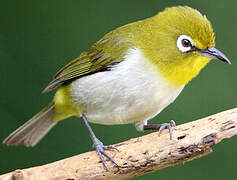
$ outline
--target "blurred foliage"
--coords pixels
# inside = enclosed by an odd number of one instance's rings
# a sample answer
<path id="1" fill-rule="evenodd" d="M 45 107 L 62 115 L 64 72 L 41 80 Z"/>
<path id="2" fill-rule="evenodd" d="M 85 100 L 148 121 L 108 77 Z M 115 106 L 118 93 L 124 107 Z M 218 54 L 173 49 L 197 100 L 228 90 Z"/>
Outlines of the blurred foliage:
<path id="1" fill-rule="evenodd" d="M 0 137 L 1 141 L 11 132 L 21 125 L 38 111 L 52 99 L 54 93 L 41 94 L 42 90 L 47 84 L 57 70 L 89 47 L 106 33 L 119 26 L 151 16 L 162 10 L 166 7 L 180 5 L 188 5 L 200 10 L 212 23 L 216 33 L 217 48 L 224 52 L 233 64 L 229 65 L 214 60 L 203 70 L 201 74 L 188 85 L 178 99 L 150 123 L 165 122 L 175 118 L 177 124 L 183 123 L 225 110 L 236 107 L 236 63 L 237 51 L 235 50 L 237 38 L 236 34 L 236 1 L 210 0 L 206 1 L 182 0 L 165 1 L 159 0 L 142 0 L 116 1 L 102 0 L 98 1 L 86 0 L 61 0 L 39 1 L 26 0 L 20 1 L 16 0 L 2 1 L 0 8 L 0 88 L 1 96 L 0 103 L 1 125 Z M 71 118 L 66 121 L 59 123 L 35 148 L 17 147 L 8 147 L 0 144 L 0 174 L 19 168 L 25 168 L 51 162 L 74 155 L 91 150 L 91 141 L 83 124 L 78 118 Z M 188 163 L 182 164 L 134 179 L 197 179 L 237 179 L 236 157 L 237 143 L 237 136 L 214 147 L 214 153 L 205 157 Z M 106 144 L 112 144 L 145 134 L 136 131 L 133 125 L 105 126 L 92 124 L 95 134 Z M 158 139 L 154 139 L 154 143 L 159 143 Z"/>

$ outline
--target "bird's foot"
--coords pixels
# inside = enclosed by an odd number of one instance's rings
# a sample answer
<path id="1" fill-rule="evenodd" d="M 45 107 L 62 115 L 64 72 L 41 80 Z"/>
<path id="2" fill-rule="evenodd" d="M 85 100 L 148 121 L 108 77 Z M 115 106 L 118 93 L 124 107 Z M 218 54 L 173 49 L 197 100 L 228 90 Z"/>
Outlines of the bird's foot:
<path id="1" fill-rule="evenodd" d="M 160 136 L 160 133 L 165 129 L 169 129 L 170 139 L 171 141 L 172 137 L 172 131 L 174 126 L 175 128 L 176 124 L 174 120 L 172 120 L 168 123 L 165 123 L 161 124 L 161 125 L 158 131 L 158 136 Z"/>
<path id="2" fill-rule="evenodd" d="M 158 132 L 158 136 L 160 136 L 160 133 L 165 129 L 169 129 L 170 139 L 172 139 L 172 130 L 174 126 L 175 128 L 176 124 L 174 120 L 172 120 L 168 123 L 158 124 L 151 124 L 145 125 L 143 126 L 143 130 L 157 130 Z"/>
<path id="3" fill-rule="evenodd" d="M 94 141 L 93 147 L 96 151 L 105 169 L 108 170 L 108 168 L 103 156 L 103 155 L 108 158 L 108 160 L 112 161 L 111 162 L 117 166 L 119 165 L 114 161 L 114 160 L 105 150 L 111 149 L 115 149 L 115 150 L 119 151 L 115 146 L 111 145 L 106 146 L 104 145 L 103 144 L 100 140 L 96 138 Z"/>

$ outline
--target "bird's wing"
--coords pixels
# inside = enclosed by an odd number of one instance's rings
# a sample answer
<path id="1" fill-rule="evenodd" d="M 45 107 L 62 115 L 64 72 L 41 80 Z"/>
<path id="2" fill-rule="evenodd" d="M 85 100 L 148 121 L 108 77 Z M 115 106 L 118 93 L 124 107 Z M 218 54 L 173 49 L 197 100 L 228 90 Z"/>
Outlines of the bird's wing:
<path id="1" fill-rule="evenodd" d="M 98 72 L 109 70 L 112 66 L 121 62 L 127 51 L 131 45 L 132 44 L 126 41 L 115 37 L 116 38 L 106 38 L 106 35 L 105 37 L 97 42 L 88 50 L 84 52 L 78 57 L 69 63 L 58 72 L 56 74 L 53 79 L 43 91 L 44 92 L 48 92 L 54 89 L 67 82 L 69 82 L 76 78 L 78 78 L 91 74 Z"/>

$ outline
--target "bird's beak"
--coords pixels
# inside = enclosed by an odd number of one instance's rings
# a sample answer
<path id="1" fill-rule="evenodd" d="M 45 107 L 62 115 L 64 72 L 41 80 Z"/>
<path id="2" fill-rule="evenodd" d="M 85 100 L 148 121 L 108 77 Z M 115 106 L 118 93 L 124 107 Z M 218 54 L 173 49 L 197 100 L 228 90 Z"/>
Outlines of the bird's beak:
<path id="1" fill-rule="evenodd" d="M 221 52 L 217 49 L 214 47 L 211 47 L 207 48 L 203 50 L 199 49 L 201 50 L 197 50 L 204 56 L 206 56 L 212 58 L 218 59 L 229 64 L 231 64 L 230 60 Z"/>

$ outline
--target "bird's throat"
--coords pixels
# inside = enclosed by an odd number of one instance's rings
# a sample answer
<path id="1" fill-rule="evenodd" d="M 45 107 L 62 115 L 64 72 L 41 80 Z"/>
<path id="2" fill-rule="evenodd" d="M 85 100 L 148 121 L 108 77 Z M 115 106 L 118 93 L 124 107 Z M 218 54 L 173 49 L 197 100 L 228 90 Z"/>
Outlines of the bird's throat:
<path id="1" fill-rule="evenodd" d="M 176 62 L 163 62 L 159 65 L 158 69 L 160 73 L 164 78 L 166 80 L 176 86 L 183 86 L 185 85 L 196 76 L 198 75 L 200 71 L 210 60 L 210 58 L 202 57 L 201 56 L 199 57 L 187 59 L 181 62 L 182 61 Z"/>

